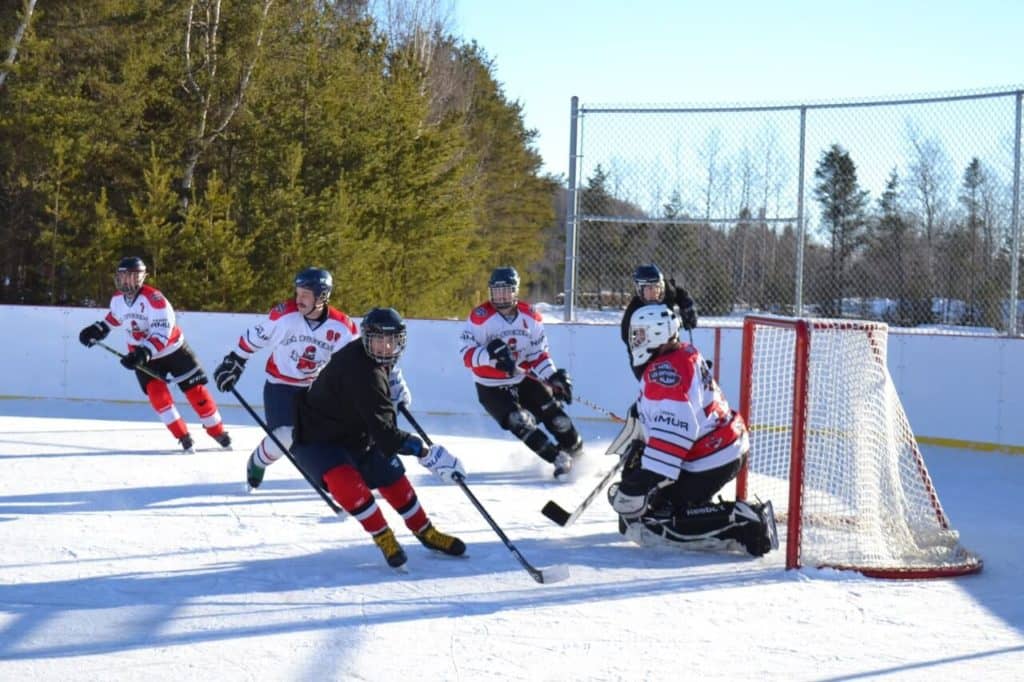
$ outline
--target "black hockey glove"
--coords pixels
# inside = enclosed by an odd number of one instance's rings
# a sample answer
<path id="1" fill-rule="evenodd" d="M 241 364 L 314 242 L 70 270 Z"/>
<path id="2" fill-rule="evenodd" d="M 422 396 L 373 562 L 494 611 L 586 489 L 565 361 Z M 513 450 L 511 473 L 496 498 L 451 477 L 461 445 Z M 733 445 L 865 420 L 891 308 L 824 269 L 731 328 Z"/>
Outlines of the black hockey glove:
<path id="1" fill-rule="evenodd" d="M 572 404 L 572 384 L 571 379 L 565 369 L 559 369 L 547 380 L 555 397 L 567 404 Z"/>
<path id="2" fill-rule="evenodd" d="M 684 292 L 680 290 L 680 296 L 678 300 L 678 305 L 680 313 L 681 323 L 682 328 L 688 331 L 697 327 L 697 316 L 694 307 L 694 301 Z"/>
<path id="3" fill-rule="evenodd" d="M 128 369 L 133 370 L 142 365 L 144 365 L 151 359 L 151 351 L 146 347 L 140 345 L 122 357 L 120 361 L 123 366 Z"/>
<path id="4" fill-rule="evenodd" d="M 101 320 L 93 323 L 80 331 L 79 340 L 84 346 L 90 347 L 99 341 L 103 340 L 110 333 L 110 327 L 106 322 Z"/>
<path id="5" fill-rule="evenodd" d="M 232 351 L 226 356 L 214 371 L 214 379 L 216 387 L 222 392 L 228 392 L 235 386 L 243 371 L 247 360 L 236 354 Z"/>
<path id="6" fill-rule="evenodd" d="M 486 346 L 492 365 L 500 371 L 504 372 L 510 376 L 514 376 L 516 369 L 516 364 L 513 358 L 511 351 L 504 341 L 499 338 L 494 338 Z"/>

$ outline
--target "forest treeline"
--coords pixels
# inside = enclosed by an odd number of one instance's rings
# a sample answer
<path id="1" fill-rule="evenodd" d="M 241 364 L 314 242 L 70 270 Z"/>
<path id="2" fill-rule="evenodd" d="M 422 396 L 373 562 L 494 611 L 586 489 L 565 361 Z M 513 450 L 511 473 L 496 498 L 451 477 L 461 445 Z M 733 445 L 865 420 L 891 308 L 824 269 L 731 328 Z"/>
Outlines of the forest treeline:
<path id="1" fill-rule="evenodd" d="M 544 175 L 519 103 L 507 100 L 483 48 L 450 35 L 431 21 L 384 27 L 363 1 L 291 0 L 18 0 L 0 10 L 0 37 L 5 41 L 0 72 L 0 286 L 5 303 L 105 305 L 112 289 L 112 271 L 121 255 L 141 255 L 148 263 L 152 280 L 183 310 L 258 311 L 289 293 L 295 272 L 311 264 L 334 272 L 336 301 L 355 316 L 375 305 L 392 305 L 408 316 L 460 316 L 485 293 L 488 271 L 500 264 L 543 268 L 546 243 L 557 236 L 556 204 L 562 200 L 558 179 Z"/>

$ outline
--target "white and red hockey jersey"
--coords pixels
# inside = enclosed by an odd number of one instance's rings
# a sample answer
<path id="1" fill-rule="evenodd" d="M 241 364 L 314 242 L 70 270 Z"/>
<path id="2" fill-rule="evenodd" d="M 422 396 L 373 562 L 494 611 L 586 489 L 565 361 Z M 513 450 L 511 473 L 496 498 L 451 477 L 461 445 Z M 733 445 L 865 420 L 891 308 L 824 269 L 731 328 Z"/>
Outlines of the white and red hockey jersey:
<path id="1" fill-rule="evenodd" d="M 681 471 L 701 472 L 727 464 L 737 459 L 749 448 L 747 429 L 741 416 L 732 410 L 696 348 L 684 343 L 680 348 L 656 357 L 645 368 L 640 381 L 640 396 L 637 404 L 639 419 L 645 434 L 645 447 L 640 464 L 643 468 L 675 480 Z"/>
<path id="2" fill-rule="evenodd" d="M 357 327 L 346 314 L 328 305 L 326 318 L 322 322 L 310 321 L 300 312 L 294 300 L 289 300 L 278 304 L 271 309 L 267 317 L 245 330 L 239 339 L 236 354 L 247 359 L 264 348 L 272 348 L 265 367 L 268 382 L 291 385 L 310 385 L 336 351 L 358 336 Z"/>
<path id="3" fill-rule="evenodd" d="M 161 358 L 171 354 L 183 345 L 184 337 L 181 330 L 176 324 L 174 309 L 160 291 L 148 285 L 143 285 L 130 304 L 121 292 L 113 294 L 105 321 L 112 327 L 125 326 L 129 351 L 140 345 L 147 346 L 153 359 Z"/>
<path id="4" fill-rule="evenodd" d="M 541 317 L 527 302 L 518 301 L 512 320 L 507 319 L 488 301 L 472 310 L 460 338 L 460 352 L 465 366 L 471 369 L 477 383 L 488 386 L 518 385 L 525 377 L 527 371 L 546 381 L 557 369 L 550 356 L 548 344 Z M 519 369 L 523 370 L 510 377 L 492 365 L 486 346 L 491 341 L 499 337 L 508 346 Z"/>

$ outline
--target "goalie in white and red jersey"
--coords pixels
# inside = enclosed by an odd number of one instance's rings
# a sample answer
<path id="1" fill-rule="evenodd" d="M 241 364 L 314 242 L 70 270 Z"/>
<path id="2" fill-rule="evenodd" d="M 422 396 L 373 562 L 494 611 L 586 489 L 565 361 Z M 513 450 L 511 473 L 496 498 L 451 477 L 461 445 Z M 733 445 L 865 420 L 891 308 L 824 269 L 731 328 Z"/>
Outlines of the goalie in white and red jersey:
<path id="1" fill-rule="evenodd" d="M 480 403 L 502 428 L 513 433 L 541 458 L 554 465 L 554 478 L 565 481 L 572 469 L 573 462 L 583 451 L 582 440 L 573 423 L 560 404 L 572 402 L 572 382 L 565 369 L 557 369 L 551 357 L 541 317 L 527 302 L 518 300 L 520 278 L 513 267 L 500 267 L 493 270 L 489 280 L 490 299 L 472 310 L 461 336 L 460 352 L 464 365 L 472 371 Z M 554 439 L 539 428 L 544 425 Z"/>
<path id="2" fill-rule="evenodd" d="M 357 327 L 347 314 L 328 304 L 333 288 L 333 276 L 327 269 L 309 267 L 299 271 L 294 280 L 294 297 L 275 305 L 265 317 L 244 331 L 239 338 L 236 347 L 227 354 L 213 374 L 218 390 L 229 391 L 235 387 L 249 358 L 264 349 L 270 350 L 266 363 L 263 401 L 267 427 L 281 444 L 288 448 L 292 445 L 296 397 L 307 389 L 335 353 L 359 335 Z M 285 454 L 268 434 L 252 452 L 247 462 L 246 477 L 249 488 L 257 488 L 262 483 L 266 469 Z M 406 405 L 412 401 L 403 378 L 396 366 L 391 375 L 392 386 L 398 384 L 400 393 L 404 388 Z"/>
<path id="3" fill-rule="evenodd" d="M 625 429 L 640 427 L 624 456 L 626 460 L 621 481 L 609 488 L 609 500 L 620 519 L 620 530 L 629 539 L 641 545 L 671 544 L 696 549 L 743 549 L 757 557 L 778 546 L 772 503 L 712 502 L 712 496 L 737 475 L 749 452 L 748 430 L 741 416 L 731 409 L 698 349 L 679 340 L 680 317 L 667 305 L 657 304 L 640 307 L 630 316 L 629 333 L 632 364 L 640 370 L 640 394 Z"/>
<path id="4" fill-rule="evenodd" d="M 215 400 L 205 386 L 208 380 L 194 353 L 185 341 L 181 328 L 177 326 L 173 307 L 160 291 L 144 283 L 147 273 L 146 265 L 140 257 L 129 256 L 119 262 L 114 278 L 118 293 L 114 294 L 106 317 L 83 329 L 79 336 L 80 342 L 88 348 L 107 337 L 112 327 L 124 326 L 128 339 L 128 352 L 121 360 L 122 366 L 135 371 L 138 382 L 161 419 L 186 452 L 194 452 L 194 444 L 186 423 L 176 408 L 168 386 L 168 379 L 179 387 L 198 416 L 208 434 L 224 448 L 230 448 L 231 440 L 223 425 Z M 143 368 L 164 379 L 158 380 L 146 373 Z"/>

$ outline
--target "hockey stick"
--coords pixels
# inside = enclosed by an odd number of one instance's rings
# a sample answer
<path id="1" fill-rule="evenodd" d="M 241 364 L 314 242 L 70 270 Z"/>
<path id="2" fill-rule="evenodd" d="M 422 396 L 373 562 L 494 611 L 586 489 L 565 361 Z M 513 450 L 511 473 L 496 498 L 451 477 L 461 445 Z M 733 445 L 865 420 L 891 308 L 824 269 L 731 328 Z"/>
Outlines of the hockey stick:
<path id="1" fill-rule="evenodd" d="M 261 419 L 244 398 L 240 395 L 236 388 L 232 386 L 230 390 L 235 397 L 251 416 L 284 454 L 332 510 L 335 514 L 340 516 L 346 511 L 336 504 L 310 477 L 303 469 L 294 457 L 289 450 L 269 428 L 265 422 Z"/>
<path id="2" fill-rule="evenodd" d="M 574 400 L 592 409 L 597 412 L 604 414 L 612 420 L 618 423 L 624 423 L 627 421 L 613 412 L 579 395 L 573 395 Z M 527 372 L 526 377 L 545 385 L 549 385 L 547 382 L 533 374 L 532 372 Z"/>
<path id="3" fill-rule="evenodd" d="M 577 395 L 573 398 L 578 402 L 600 413 L 603 413 L 613 421 L 619 423 L 624 423 L 627 421 L 613 412 L 602 407 L 588 400 L 582 396 Z"/>
<path id="4" fill-rule="evenodd" d="M 509 539 L 472 492 L 461 475 L 455 474 L 453 478 L 479 512 L 489 524 L 505 545 L 517 560 L 536 582 L 543 584 L 564 580 L 569 577 L 568 569 L 563 566 L 550 567 L 543 570 L 537 568 L 530 564 Z M 399 403 L 398 409 L 428 446 L 433 444 L 430 438 L 414 418 L 404 403 Z"/>
<path id="5" fill-rule="evenodd" d="M 626 459 L 625 452 L 631 442 L 640 435 L 639 422 L 631 416 L 625 421 L 625 425 L 606 450 L 606 455 L 618 454 L 619 458 L 615 465 L 577 507 L 571 514 L 554 501 L 548 501 L 542 509 L 542 514 L 559 525 L 564 527 L 573 524 L 623 467 Z"/>
<path id="6" fill-rule="evenodd" d="M 166 382 L 165 378 L 158 375 L 146 365 L 138 365 L 132 368 L 154 379 Z M 122 359 L 127 356 L 114 348 L 100 341 L 94 341 L 93 345 L 97 345 L 103 348 Z"/>
<path id="7" fill-rule="evenodd" d="M 603 477 L 599 483 L 587 496 L 573 512 L 569 512 L 553 501 L 548 501 L 542 509 L 542 514 L 560 526 L 564 527 L 573 524 L 592 502 L 620 471 L 624 463 L 624 458 L 620 458 L 613 468 Z"/>

